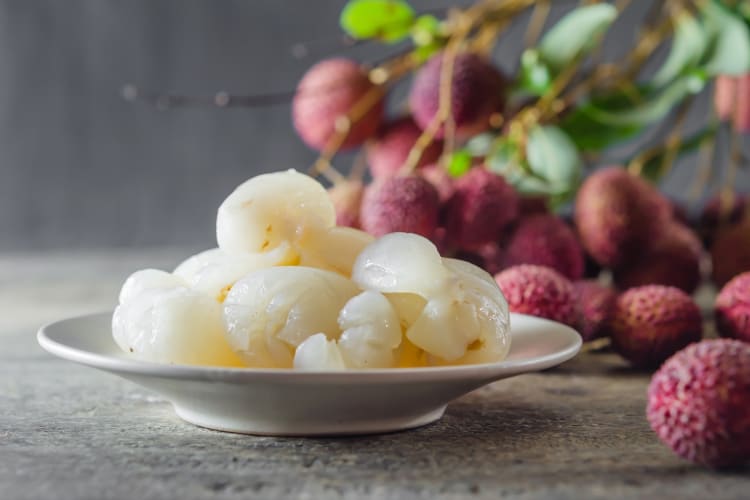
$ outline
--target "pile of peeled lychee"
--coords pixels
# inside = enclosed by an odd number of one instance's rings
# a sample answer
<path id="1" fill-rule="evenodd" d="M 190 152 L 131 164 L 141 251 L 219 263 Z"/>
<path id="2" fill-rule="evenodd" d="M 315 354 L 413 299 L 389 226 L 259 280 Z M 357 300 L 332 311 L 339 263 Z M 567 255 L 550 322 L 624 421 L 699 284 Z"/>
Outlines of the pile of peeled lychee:
<path id="1" fill-rule="evenodd" d="M 329 191 L 337 211 L 338 224 L 359 228 L 378 237 L 391 232 L 413 232 L 432 240 L 444 256 L 456 256 L 479 265 L 494 276 L 512 311 L 544 317 L 576 327 L 586 341 L 609 337 L 612 348 L 636 368 L 658 369 L 649 388 L 648 420 L 661 439 L 684 458 L 712 466 L 736 465 L 750 458 L 750 206 L 747 195 L 725 193 L 709 202 L 695 221 L 648 182 L 616 165 L 595 170 L 579 187 L 570 218 L 553 213 L 545 196 L 523 196 L 502 177 L 480 162 L 455 177 L 444 165 L 442 140 L 446 130 L 441 126 L 412 168 L 406 168 L 412 149 L 439 112 L 441 59 L 438 55 L 417 71 L 409 96 L 409 113 L 386 119 L 382 100 L 349 127 L 343 148 L 362 147 L 372 181 L 368 185 L 353 179 L 338 181 Z M 375 86 L 357 62 L 333 58 L 314 65 L 301 80 L 293 105 L 293 120 L 298 133 L 309 146 L 322 151 L 351 107 Z M 460 54 L 455 62 L 450 102 L 455 138 L 459 142 L 492 127 L 493 115 L 502 107 L 504 78 L 489 62 L 473 54 Z M 715 304 L 716 331 L 725 339 L 703 341 L 704 317 L 691 295 L 699 285 L 711 281 L 721 289 Z"/>

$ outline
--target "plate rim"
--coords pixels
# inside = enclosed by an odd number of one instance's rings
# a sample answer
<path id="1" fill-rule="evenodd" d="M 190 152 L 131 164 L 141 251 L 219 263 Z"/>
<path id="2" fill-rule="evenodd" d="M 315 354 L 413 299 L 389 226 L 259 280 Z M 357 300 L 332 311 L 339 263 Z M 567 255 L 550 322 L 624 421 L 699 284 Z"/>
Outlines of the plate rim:
<path id="1" fill-rule="evenodd" d="M 97 317 L 111 317 L 112 310 L 75 316 L 47 323 L 38 329 L 37 341 L 44 350 L 57 357 L 83 365 L 118 374 L 190 380 L 240 382 L 271 380 L 278 382 L 311 383 L 339 383 L 343 380 L 350 383 L 401 381 L 407 379 L 411 382 L 450 380 L 462 378 L 491 378 L 500 375 L 510 376 L 550 368 L 570 360 L 581 350 L 582 339 L 579 333 L 570 326 L 540 317 L 511 312 L 511 326 L 513 316 L 553 325 L 568 336 L 568 345 L 563 349 L 538 357 L 492 363 L 435 367 L 389 368 L 337 371 L 305 371 L 290 369 L 263 369 L 253 368 L 166 364 L 134 359 L 123 359 L 85 350 L 57 341 L 50 336 L 49 331 L 65 323 L 91 320 Z"/>

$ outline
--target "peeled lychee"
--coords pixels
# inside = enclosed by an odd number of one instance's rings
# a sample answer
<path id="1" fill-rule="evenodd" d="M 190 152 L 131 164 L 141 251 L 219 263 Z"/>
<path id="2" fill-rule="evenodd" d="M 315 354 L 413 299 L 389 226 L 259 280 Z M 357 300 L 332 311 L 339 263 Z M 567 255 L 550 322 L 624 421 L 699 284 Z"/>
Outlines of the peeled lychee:
<path id="1" fill-rule="evenodd" d="M 493 173 L 482 167 L 475 167 L 456 181 L 454 194 L 447 202 L 444 208 L 446 229 L 450 240 L 456 247 L 467 250 L 474 249 L 484 244 L 497 240 L 502 229 L 516 218 L 518 213 L 518 196 L 514 189 L 500 176 Z"/>
<path id="2" fill-rule="evenodd" d="M 691 297 L 678 288 L 658 285 L 649 285 L 630 289 L 623 293 L 617 300 L 611 327 L 612 344 L 615 350 L 634 365 L 640 367 L 656 367 L 670 356 L 690 343 L 700 340 L 702 335 L 702 317 L 699 309 Z"/>
<path id="3" fill-rule="evenodd" d="M 650 284 L 664 285 L 677 287 L 686 292 L 692 293 L 701 281 L 700 266 L 700 259 L 703 252 L 702 245 L 694 233 L 685 226 L 676 223 L 666 224 L 663 230 L 650 245 L 614 270 L 613 276 L 615 283 L 619 288 L 624 289 Z"/>
<path id="4" fill-rule="evenodd" d="M 566 278 L 550 268 L 533 265 L 520 265 L 504 270 L 494 277 L 509 304 L 509 311 L 537 316 L 560 322 L 573 327 L 577 327 L 578 317 L 576 301 L 572 284 Z"/>
<path id="5" fill-rule="evenodd" d="M 360 222 L 363 229 L 373 235 L 378 236 L 394 232 L 407 232 L 416 233 L 428 238 L 432 237 L 437 227 L 439 206 L 439 198 L 437 190 L 426 180 L 417 176 L 394 177 L 378 180 L 366 188 L 361 207 Z"/>
<path id="6" fill-rule="evenodd" d="M 746 271 L 750 271 L 750 217 L 745 217 L 741 222 L 722 230 L 717 234 L 716 239 L 711 248 L 712 266 L 712 272 L 713 280 L 718 286 L 722 286 L 735 276 Z"/>
<path id="7" fill-rule="evenodd" d="M 508 267 L 521 264 L 531 264 L 545 266 L 552 268 L 571 280 L 576 280 L 582 277 L 584 269 L 584 258 L 583 251 L 573 231 L 561 218 L 551 214 L 539 214 L 522 218 L 508 240 L 505 249 L 505 263 Z"/>
<path id="8" fill-rule="evenodd" d="M 504 103 L 505 79 L 501 74 L 489 61 L 474 53 L 465 52 L 456 56 L 453 65 L 451 85 L 451 113 L 456 127 L 455 131 L 458 138 L 467 138 L 489 128 L 491 115 L 501 109 Z M 445 54 L 441 52 L 430 59 L 417 73 L 413 82 L 409 98 L 409 103 L 416 123 L 423 129 L 427 128 L 435 119 L 440 103 L 441 74 Z M 442 124 L 435 137 L 442 138 L 446 128 Z"/>
<path id="9" fill-rule="evenodd" d="M 605 286 L 594 280 L 574 281 L 573 286 L 579 309 L 580 316 L 579 331 L 584 341 L 590 341 L 602 337 L 608 336 L 611 323 L 614 314 L 617 298 L 617 294 L 612 288 Z"/>
<path id="10" fill-rule="evenodd" d="M 344 58 L 334 58 L 321 61 L 309 69 L 299 83 L 292 104 L 292 115 L 294 126 L 304 142 L 314 149 L 323 150 L 337 128 L 337 123 L 349 113 L 354 105 L 370 92 L 381 92 L 370 80 L 367 73 L 356 61 Z M 377 102 L 360 119 L 353 123 L 341 147 L 343 149 L 355 147 L 361 144 L 368 138 L 375 134 L 382 120 L 384 106 L 381 94 Z"/>
<path id="11" fill-rule="evenodd" d="M 659 194 L 657 190 L 641 179 L 618 167 L 609 167 L 597 171 L 584 181 L 578 192 L 575 207 L 574 220 L 584 248 L 601 265 L 615 267 L 637 254 L 648 244 L 661 227 L 671 216 L 671 208 L 666 199 Z"/>
<path id="12" fill-rule="evenodd" d="M 366 146 L 366 158 L 371 173 L 374 178 L 395 176 L 403 166 L 413 146 L 422 133 L 421 129 L 415 124 L 412 118 L 408 116 L 384 125 L 372 142 Z M 423 152 L 418 163 L 417 168 L 434 163 L 438 160 L 442 152 L 442 143 L 433 141 Z"/>
<path id="13" fill-rule="evenodd" d="M 715 303 L 715 316 L 717 329 L 720 335 L 750 342 L 750 272 L 746 272 L 735 277 L 724 286 L 717 297 Z"/>
<path id="14" fill-rule="evenodd" d="M 652 428 L 661 440 L 679 456 L 695 463 L 717 468 L 743 465 L 750 460 L 750 344 L 730 339 L 714 339 L 693 344 L 669 358 L 653 377 L 648 390 L 647 418 Z"/>
<path id="15" fill-rule="evenodd" d="M 327 190 L 333 204 L 336 214 L 336 225 L 359 228 L 359 218 L 361 202 L 363 196 L 364 188 L 362 182 L 353 180 L 347 180 L 336 184 Z"/>

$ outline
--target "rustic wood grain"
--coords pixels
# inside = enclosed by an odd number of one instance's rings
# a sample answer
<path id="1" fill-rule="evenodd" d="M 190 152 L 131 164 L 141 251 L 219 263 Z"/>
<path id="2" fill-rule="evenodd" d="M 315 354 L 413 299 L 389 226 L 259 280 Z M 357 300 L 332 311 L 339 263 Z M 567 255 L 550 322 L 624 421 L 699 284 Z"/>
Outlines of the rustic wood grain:
<path id="1" fill-rule="evenodd" d="M 748 498 L 750 475 L 747 470 L 723 473 L 709 471 L 680 460 L 656 440 L 643 417 L 648 374 L 632 371 L 613 354 L 584 354 L 559 368 L 542 373 L 521 376 L 486 387 L 454 402 L 440 422 L 417 430 L 377 436 L 317 439 L 257 437 L 226 434 L 194 427 L 177 419 L 168 403 L 138 386 L 115 377 L 51 357 L 36 346 L 35 333 L 40 324 L 67 316 L 112 308 L 121 280 L 139 266 L 170 267 L 186 252 L 167 251 L 0 256 L 0 497 L 4 500 L 52 498 L 58 499 L 161 498 L 371 498 L 443 499 L 456 498 Z"/>

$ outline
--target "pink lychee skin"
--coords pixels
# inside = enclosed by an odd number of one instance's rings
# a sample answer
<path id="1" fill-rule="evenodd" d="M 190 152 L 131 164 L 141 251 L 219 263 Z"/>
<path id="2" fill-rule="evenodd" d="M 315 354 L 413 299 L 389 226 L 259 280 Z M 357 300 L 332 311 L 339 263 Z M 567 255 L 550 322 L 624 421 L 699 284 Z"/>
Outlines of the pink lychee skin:
<path id="1" fill-rule="evenodd" d="M 730 280 L 722 289 L 716 299 L 714 309 L 717 329 L 720 335 L 744 341 L 750 343 L 750 272 L 745 272 Z"/>
<path id="2" fill-rule="evenodd" d="M 546 214 L 550 213 L 548 197 L 542 195 L 536 196 L 531 196 L 527 195 L 525 196 L 521 196 L 519 200 L 519 214 L 523 217 L 538 214 Z"/>
<path id="3" fill-rule="evenodd" d="M 518 196 L 514 189 L 501 177 L 480 166 L 473 168 L 455 182 L 455 192 L 444 206 L 445 225 L 450 239 L 455 247 L 465 250 L 473 250 L 483 245 L 497 240 L 503 228 L 514 220 L 518 213 Z"/>
<path id="4" fill-rule="evenodd" d="M 489 119 L 492 114 L 502 109 L 504 103 L 505 79 L 499 71 L 487 60 L 474 53 L 465 52 L 458 55 L 454 61 L 451 88 L 451 112 L 456 127 L 455 134 L 457 138 L 464 139 L 483 131 L 490 127 Z M 441 72 L 444 56 L 442 52 L 433 57 L 416 73 L 410 93 L 409 102 L 415 121 L 420 128 L 426 129 L 434 119 L 439 108 Z M 442 138 L 445 132 L 443 124 L 437 131 L 436 137 Z"/>
<path id="5" fill-rule="evenodd" d="M 504 260 L 504 253 L 502 248 L 497 242 L 490 242 L 472 251 L 459 252 L 456 256 L 457 258 L 468 261 L 482 268 L 489 273 L 494 275 L 505 269 Z"/>
<path id="6" fill-rule="evenodd" d="M 643 180 L 630 174 L 621 167 L 609 167 L 599 170 L 586 179 L 579 189 L 576 200 L 574 219 L 584 249 L 600 264 L 607 267 L 616 267 L 641 251 L 659 231 L 662 225 L 671 219 L 672 209 L 668 201 L 658 191 Z"/>
<path id="7" fill-rule="evenodd" d="M 380 236 L 393 232 L 409 232 L 419 234 L 428 238 L 432 238 L 437 228 L 439 205 L 439 197 L 437 191 L 429 182 L 418 176 L 392 177 L 377 181 L 367 187 L 363 196 L 360 214 L 361 228 L 375 236 Z"/>
<path id="8" fill-rule="evenodd" d="M 621 289 L 626 289 L 649 284 L 656 284 L 676 287 L 688 293 L 692 293 L 700 283 L 701 279 L 700 259 L 703 254 L 703 248 L 700 241 L 692 231 L 683 225 L 675 223 L 668 223 L 664 228 L 645 249 L 615 269 L 613 275 L 615 284 Z"/>
<path id="9" fill-rule="evenodd" d="M 539 214 L 526 217 L 519 220 L 505 247 L 505 267 L 523 264 L 530 264 L 546 266 L 552 268 L 571 280 L 578 280 L 583 276 L 584 268 L 584 253 L 573 230 L 558 216 L 551 214 Z"/>
<path id="10" fill-rule="evenodd" d="M 508 303 L 510 311 L 541 317 L 560 322 L 575 328 L 579 318 L 573 287 L 569 280 L 555 271 L 547 267 L 531 265 L 520 265 L 505 270 L 499 273 L 494 277 Z"/>
<path id="11" fill-rule="evenodd" d="M 706 203 L 702 209 L 698 223 L 698 230 L 705 244 L 708 246 L 714 241 L 719 231 L 740 222 L 745 216 L 745 211 L 748 204 L 748 196 L 740 193 L 734 192 L 730 199 L 717 195 L 710 198 Z"/>
<path id="12" fill-rule="evenodd" d="M 422 133 L 421 129 L 416 125 L 411 117 L 407 116 L 386 124 L 381 129 L 373 141 L 366 146 L 366 157 L 370 172 L 373 178 L 389 177 L 398 174 L 405 163 L 410 152 L 415 143 Z M 442 142 L 438 141 L 432 143 L 424 150 L 416 167 L 419 168 L 423 166 L 435 163 L 439 158 L 442 152 Z"/>
<path id="13" fill-rule="evenodd" d="M 714 107 L 717 117 L 723 121 L 730 120 L 734 114 L 737 96 L 737 89 L 738 77 L 729 75 L 718 75 L 715 80 L 714 89 Z"/>
<path id="14" fill-rule="evenodd" d="M 734 277 L 746 271 L 750 271 L 750 215 L 746 217 L 736 224 L 719 231 L 714 242 L 711 247 L 712 267 L 712 279 L 718 286 L 722 286 Z"/>
<path id="15" fill-rule="evenodd" d="M 613 349 L 635 366 L 643 368 L 656 367 L 671 355 L 693 342 L 700 341 L 702 334 L 702 316 L 698 307 L 688 294 L 677 288 L 658 285 L 648 285 L 631 289 L 621 294 L 617 300 L 611 324 L 611 336 Z"/>
<path id="16" fill-rule="evenodd" d="M 651 427 L 660 439 L 679 456 L 695 463 L 715 468 L 738 466 L 750 461 L 750 344 L 731 339 L 714 339 L 692 344 L 668 359 L 654 375 L 648 389 L 647 418 Z"/>
<path id="17" fill-rule="evenodd" d="M 445 203 L 455 192 L 455 180 L 443 167 L 438 164 L 430 164 L 432 165 L 427 165 L 420 169 L 418 173 L 432 184 L 438 191 L 441 203 Z"/>
<path id="18" fill-rule="evenodd" d="M 337 119 L 346 115 L 363 96 L 376 87 L 370 81 L 367 74 L 356 61 L 344 58 L 333 58 L 321 61 L 309 69 L 299 83 L 292 104 L 292 121 L 299 135 L 307 145 L 316 150 L 323 150 L 334 133 Z M 383 97 L 360 119 L 352 126 L 340 149 L 347 149 L 361 145 L 368 138 L 374 135 L 381 123 L 384 109 Z"/>
<path id="19" fill-rule="evenodd" d="M 603 285 L 595 280 L 582 280 L 573 283 L 574 291 L 578 304 L 580 316 L 579 331 L 585 342 L 608 336 L 611 323 L 614 313 L 617 297 L 617 292 L 611 288 Z"/>
<path id="20" fill-rule="evenodd" d="M 364 186 L 360 181 L 348 180 L 335 185 L 327 190 L 333 203 L 336 214 L 336 225 L 357 228 L 359 227 L 359 218 L 361 202 L 363 196 Z"/>

